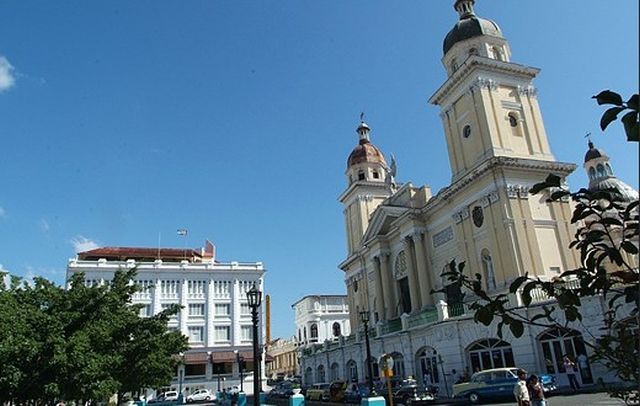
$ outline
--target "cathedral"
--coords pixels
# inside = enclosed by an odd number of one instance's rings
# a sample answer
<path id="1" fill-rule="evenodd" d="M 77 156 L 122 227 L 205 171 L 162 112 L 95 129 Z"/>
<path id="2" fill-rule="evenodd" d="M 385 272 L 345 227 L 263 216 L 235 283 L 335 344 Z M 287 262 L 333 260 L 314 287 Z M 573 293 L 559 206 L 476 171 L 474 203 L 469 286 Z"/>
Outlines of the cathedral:
<path id="1" fill-rule="evenodd" d="M 444 39 L 442 61 L 448 77 L 428 100 L 439 107 L 451 170 L 451 184 L 434 194 L 429 187 L 395 181 L 395 161 L 388 163 L 373 141 L 371 128 L 362 119 L 357 129 L 358 142 L 347 159 L 346 188 L 339 198 L 345 211 L 348 255 L 339 266 L 344 272 L 353 335 L 301 347 L 300 370 L 305 383 L 330 382 L 334 380 L 364 381 L 368 375 L 360 313 L 368 313 L 374 376 L 379 376 L 377 361 L 382 354 L 390 354 L 394 360 L 394 376 L 428 377 L 446 395 L 452 383 L 461 373 L 514 365 L 533 372 L 554 374 L 561 386 L 567 383 L 561 356 L 588 355 L 585 330 L 564 331 L 525 327 L 525 333 L 517 339 L 506 330 L 502 339 L 497 337 L 495 324 L 488 327 L 475 323 L 462 292 L 440 276 L 451 261 L 466 262 L 467 268 L 481 274 L 484 287 L 490 294 L 506 293 L 512 280 L 526 273 L 548 280 L 579 265 L 579 253 L 567 248 L 576 233 L 571 221 L 572 206 L 569 200 L 547 202 L 548 194 L 531 195 L 528 190 L 552 172 L 564 179 L 576 169 L 576 164 L 555 160 L 545 129 L 534 82 L 540 69 L 512 62 L 509 44 L 496 22 L 476 16 L 473 0 L 456 0 L 454 7 L 460 17 Z M 608 157 L 590 143 L 584 163 L 592 187 L 615 184 L 631 200 L 638 192 L 615 177 Z M 585 384 L 615 379 L 598 365 L 584 365 L 579 378 Z M 600 299 L 585 302 L 585 329 L 595 331 L 600 327 L 597 315 L 601 312 Z M 519 295 L 512 295 L 512 306 L 523 306 Z M 550 301 L 541 294 L 533 299 L 536 304 Z"/>

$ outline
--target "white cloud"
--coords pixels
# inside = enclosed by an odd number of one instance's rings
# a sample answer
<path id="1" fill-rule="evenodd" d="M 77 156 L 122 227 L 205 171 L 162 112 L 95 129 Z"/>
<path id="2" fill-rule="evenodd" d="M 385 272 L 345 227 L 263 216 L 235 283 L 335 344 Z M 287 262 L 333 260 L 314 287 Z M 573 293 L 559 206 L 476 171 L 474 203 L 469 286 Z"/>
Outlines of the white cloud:
<path id="1" fill-rule="evenodd" d="M 38 223 L 39 226 L 44 233 L 48 232 L 50 230 L 50 226 L 48 222 L 44 219 L 41 219 Z"/>
<path id="2" fill-rule="evenodd" d="M 12 73 L 14 68 L 4 56 L 0 56 L 0 93 L 9 89 L 14 86 L 15 82 L 15 78 Z"/>
<path id="3" fill-rule="evenodd" d="M 95 249 L 100 247 L 98 243 L 80 235 L 78 235 L 70 241 L 76 253 L 90 250 Z"/>

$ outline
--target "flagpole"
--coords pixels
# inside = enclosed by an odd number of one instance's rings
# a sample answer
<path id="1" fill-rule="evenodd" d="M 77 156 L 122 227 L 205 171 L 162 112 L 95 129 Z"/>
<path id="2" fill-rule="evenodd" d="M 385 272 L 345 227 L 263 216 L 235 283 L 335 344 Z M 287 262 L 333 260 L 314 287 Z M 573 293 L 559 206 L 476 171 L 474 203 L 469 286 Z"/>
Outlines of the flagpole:
<path id="1" fill-rule="evenodd" d="M 160 259 L 161 241 L 161 232 L 158 232 L 158 244 L 157 249 L 158 247 L 157 254 L 157 259 Z"/>

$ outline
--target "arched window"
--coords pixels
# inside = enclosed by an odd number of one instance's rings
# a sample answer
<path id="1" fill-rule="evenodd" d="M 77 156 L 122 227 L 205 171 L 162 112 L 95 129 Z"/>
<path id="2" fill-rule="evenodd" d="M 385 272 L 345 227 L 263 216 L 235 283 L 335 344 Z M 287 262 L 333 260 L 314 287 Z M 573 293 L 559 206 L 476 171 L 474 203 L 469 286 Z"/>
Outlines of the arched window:
<path id="1" fill-rule="evenodd" d="M 606 172 L 609 176 L 613 176 L 613 172 L 611 167 L 609 163 L 605 163 Z"/>
<path id="2" fill-rule="evenodd" d="M 358 382 L 358 376 L 357 365 L 355 361 L 353 360 L 349 360 L 346 365 L 346 367 L 347 377 L 350 382 Z"/>
<path id="3" fill-rule="evenodd" d="M 332 381 L 336 381 L 340 379 L 339 364 L 334 362 L 335 363 L 331 364 L 330 371 L 330 380 Z"/>
<path id="4" fill-rule="evenodd" d="M 463 127 L 462 134 L 463 138 L 469 138 L 471 134 L 471 127 L 470 125 L 466 125 Z"/>
<path id="5" fill-rule="evenodd" d="M 511 127 L 517 127 L 518 125 L 518 119 L 515 113 L 510 113 L 508 114 L 509 122 Z"/>
<path id="6" fill-rule="evenodd" d="M 307 367 L 305 371 L 304 378 L 305 383 L 310 385 L 314 383 L 313 380 L 313 371 L 311 367 Z"/>
<path id="7" fill-rule="evenodd" d="M 451 73 L 455 73 L 453 72 L 457 71 L 458 67 L 457 61 L 454 59 L 453 58 L 450 64 L 451 72 Z"/>
<path id="8" fill-rule="evenodd" d="M 341 334 L 341 327 L 340 323 L 336 322 L 334 322 L 332 326 L 332 330 L 334 338 L 335 337 L 339 337 Z"/>
<path id="9" fill-rule="evenodd" d="M 374 179 L 378 179 L 380 178 L 379 173 L 377 170 L 373 170 L 372 174 Z"/>
<path id="10" fill-rule="evenodd" d="M 401 353 L 395 352 L 391 354 L 394 362 L 393 369 L 394 376 L 404 378 L 405 376 L 405 372 L 404 357 Z"/>
<path id="11" fill-rule="evenodd" d="M 598 177 L 602 177 L 606 176 L 605 170 L 603 165 L 602 164 L 598 164 L 596 168 L 597 170 Z"/>
<path id="12" fill-rule="evenodd" d="M 575 330 L 569 330 L 553 328 L 545 331 L 538 337 L 542 350 L 542 354 L 547 372 L 551 374 L 565 373 L 563 357 L 568 356 L 574 363 L 582 353 L 586 356 L 587 352 L 582 338 L 582 334 Z M 587 374 L 589 378 L 591 373 L 582 375 L 583 380 Z"/>
<path id="13" fill-rule="evenodd" d="M 595 168 L 591 167 L 589 169 L 589 177 L 592 181 L 593 180 L 596 178 L 596 172 Z"/>
<path id="14" fill-rule="evenodd" d="M 379 375 L 379 368 L 378 363 L 375 357 L 371 357 L 370 360 L 372 369 L 373 377 L 378 379 Z M 368 365 L 365 360 L 364 366 L 363 364 L 365 378 L 368 382 L 369 376 Z"/>
<path id="15" fill-rule="evenodd" d="M 360 170 L 358 173 L 358 180 L 365 180 L 365 175 L 364 171 Z"/>
<path id="16" fill-rule="evenodd" d="M 326 382 L 325 369 L 323 365 L 319 365 L 317 368 L 317 370 L 316 379 L 318 383 L 322 383 Z"/>
<path id="17" fill-rule="evenodd" d="M 501 61 L 504 61 L 504 57 L 502 52 L 500 48 L 498 47 L 493 47 L 493 50 L 494 58 Z"/>
<path id="18" fill-rule="evenodd" d="M 303 327 L 303 333 L 304 341 L 308 340 L 307 339 L 307 331 L 306 327 Z"/>
<path id="19" fill-rule="evenodd" d="M 425 347 L 417 352 L 417 364 L 419 367 L 417 380 L 425 386 L 436 384 L 440 382 L 437 360 L 437 351 L 431 347 Z"/>
<path id="20" fill-rule="evenodd" d="M 315 323 L 310 326 L 310 341 L 315 342 L 317 341 L 318 337 L 318 327 Z"/>
<path id="21" fill-rule="evenodd" d="M 477 341 L 469 346 L 467 350 L 472 371 L 475 372 L 487 369 L 507 367 L 513 367 L 515 364 L 512 349 L 510 344 L 502 340 L 490 338 Z"/>
<path id="22" fill-rule="evenodd" d="M 474 55 L 478 55 L 478 50 L 476 48 L 472 48 L 468 50 L 470 51 L 468 52 L 470 56 Z"/>
<path id="23" fill-rule="evenodd" d="M 493 265 L 492 258 L 488 250 L 484 249 L 481 254 L 481 260 L 484 273 L 484 277 L 486 282 L 487 289 L 492 290 L 496 288 L 495 274 Z"/>
<path id="24" fill-rule="evenodd" d="M 394 266 L 394 276 L 397 281 L 398 285 L 398 289 L 400 293 L 400 304 L 401 304 L 403 313 L 410 314 L 412 307 L 409 288 L 409 281 L 407 275 L 407 260 L 406 255 L 404 250 L 399 252 L 396 258 Z"/>

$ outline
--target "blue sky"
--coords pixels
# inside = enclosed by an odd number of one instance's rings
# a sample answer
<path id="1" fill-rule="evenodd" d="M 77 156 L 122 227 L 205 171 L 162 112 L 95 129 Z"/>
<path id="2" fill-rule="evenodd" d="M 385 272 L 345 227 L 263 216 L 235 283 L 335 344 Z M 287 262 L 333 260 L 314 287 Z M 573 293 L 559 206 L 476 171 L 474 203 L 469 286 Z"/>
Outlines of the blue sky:
<path id="1" fill-rule="evenodd" d="M 163 246 L 183 246 L 175 229 L 189 228 L 188 246 L 199 247 L 207 237 L 216 243 L 220 260 L 263 261 L 268 269 L 267 290 L 272 296 L 273 336 L 293 335 L 292 303 L 307 293 L 344 293 L 343 274 L 336 267 L 346 254 L 342 209 L 336 198 L 345 187 L 344 170 L 348 154 L 355 145 L 359 112 L 364 110 L 374 144 L 398 157 L 398 180 L 430 185 L 435 192 L 449 183 L 450 172 L 438 109 L 426 102 L 446 77 L 440 62 L 443 38 L 458 19 L 450 1 L 288 0 L 50 2 L 8 0 L 0 8 L 0 263 L 2 268 L 21 275 L 41 275 L 62 283 L 66 262 L 77 249 L 98 245 L 155 247 L 160 232 Z M 597 127 L 602 110 L 589 97 L 608 87 L 627 96 L 638 90 L 638 2 L 589 0 L 479 0 L 475 6 L 478 15 L 496 20 L 511 44 L 513 61 L 542 68 L 536 83 L 551 148 L 559 160 L 581 163 L 586 149 L 585 132 L 593 132 L 593 141 L 608 152 L 618 177 L 638 187 L 638 147 L 625 142 L 621 126 L 614 123 L 604 135 Z M 581 166 L 569 180 L 575 188 L 587 183 Z"/>

